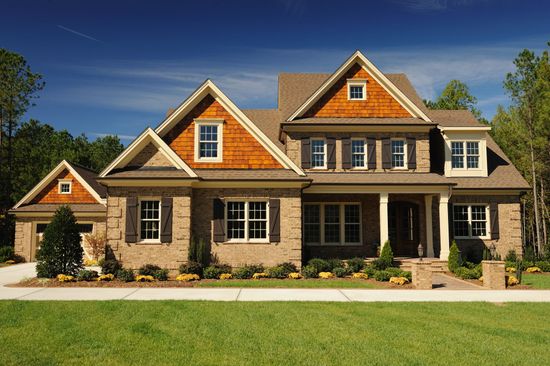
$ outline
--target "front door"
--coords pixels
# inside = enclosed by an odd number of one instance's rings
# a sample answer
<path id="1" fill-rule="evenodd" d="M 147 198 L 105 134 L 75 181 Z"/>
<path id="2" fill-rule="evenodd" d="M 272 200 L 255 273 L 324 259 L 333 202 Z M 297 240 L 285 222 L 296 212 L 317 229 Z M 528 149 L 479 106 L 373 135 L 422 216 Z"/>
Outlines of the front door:
<path id="1" fill-rule="evenodd" d="M 417 249 L 419 242 L 418 209 L 418 205 L 408 202 L 398 201 L 400 202 L 389 202 L 389 236 L 392 249 L 395 256 L 408 257 L 417 257 L 418 253 Z"/>

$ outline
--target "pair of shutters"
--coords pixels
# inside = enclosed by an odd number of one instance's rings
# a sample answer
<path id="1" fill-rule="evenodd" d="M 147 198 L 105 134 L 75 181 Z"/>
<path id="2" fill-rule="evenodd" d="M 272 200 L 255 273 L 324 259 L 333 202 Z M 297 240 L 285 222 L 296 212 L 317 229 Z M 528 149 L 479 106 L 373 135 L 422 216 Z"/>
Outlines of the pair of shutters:
<path id="1" fill-rule="evenodd" d="M 311 168 L 311 142 L 310 138 L 303 138 L 301 141 L 301 156 L 302 166 L 305 170 Z M 335 138 L 326 138 L 326 152 L 327 160 L 326 164 L 328 169 L 335 169 L 336 165 Z"/>
<path id="2" fill-rule="evenodd" d="M 351 138 L 342 138 L 342 169 L 351 169 L 352 167 L 351 157 L 352 153 L 351 148 Z M 367 154 L 367 169 L 376 169 L 376 139 L 372 138 L 366 138 L 367 144 L 366 150 Z"/>
<path id="3" fill-rule="evenodd" d="M 213 238 L 214 242 L 224 242 L 226 237 L 225 224 L 225 202 L 221 199 L 217 198 L 213 200 L 213 218 L 214 224 L 213 231 L 214 229 Z M 269 199 L 269 242 L 280 242 L 280 199 Z"/>
<path id="4" fill-rule="evenodd" d="M 416 169 L 416 138 L 407 138 L 406 141 L 407 167 L 409 169 Z M 391 146 L 391 138 L 382 138 L 382 169 L 391 169 L 392 167 L 391 159 L 392 155 Z"/>
<path id="5" fill-rule="evenodd" d="M 138 239 L 138 201 L 136 197 L 126 197 L 126 218 L 125 241 L 128 243 L 136 243 Z M 173 198 L 169 197 L 164 197 L 161 199 L 160 216 L 161 220 L 160 237 L 162 243 L 168 243 L 172 242 L 172 232 L 173 210 Z"/>
<path id="6" fill-rule="evenodd" d="M 492 202 L 489 207 L 490 215 L 490 224 L 489 222 L 490 227 L 491 239 L 496 240 L 500 238 L 499 229 L 498 203 Z M 449 203 L 448 205 L 449 215 L 448 213 L 449 221 L 449 235 L 451 242 L 454 238 L 454 223 L 453 216 L 454 212 L 453 208 L 453 204 Z"/>

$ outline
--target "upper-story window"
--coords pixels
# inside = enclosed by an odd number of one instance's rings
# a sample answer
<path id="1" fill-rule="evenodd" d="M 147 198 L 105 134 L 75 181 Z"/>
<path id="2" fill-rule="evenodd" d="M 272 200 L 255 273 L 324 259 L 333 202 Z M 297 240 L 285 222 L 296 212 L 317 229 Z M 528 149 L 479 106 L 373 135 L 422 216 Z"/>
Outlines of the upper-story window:
<path id="1" fill-rule="evenodd" d="M 71 194 L 72 188 L 72 182 L 70 181 L 59 181 L 58 186 L 58 193 L 61 194 Z"/>
<path id="2" fill-rule="evenodd" d="M 217 162 L 222 161 L 222 141 L 223 121 L 197 121 L 196 126 L 195 157 L 195 161 Z"/>
<path id="3" fill-rule="evenodd" d="M 480 149 L 478 141 L 451 141 L 451 163 L 453 169 L 479 169 Z"/>
<path id="4" fill-rule="evenodd" d="M 366 154 L 366 139 L 351 139 L 351 160 L 352 168 L 365 168 L 367 163 Z"/>
<path id="5" fill-rule="evenodd" d="M 326 141 L 323 139 L 311 139 L 311 168 L 326 168 Z"/>
<path id="6" fill-rule="evenodd" d="M 404 139 L 391 139 L 391 168 L 406 168 L 407 164 L 406 157 L 406 143 Z"/>
<path id="7" fill-rule="evenodd" d="M 356 80 L 350 79 L 352 80 L 348 80 L 348 100 L 366 100 L 366 81 L 364 80 Z"/>

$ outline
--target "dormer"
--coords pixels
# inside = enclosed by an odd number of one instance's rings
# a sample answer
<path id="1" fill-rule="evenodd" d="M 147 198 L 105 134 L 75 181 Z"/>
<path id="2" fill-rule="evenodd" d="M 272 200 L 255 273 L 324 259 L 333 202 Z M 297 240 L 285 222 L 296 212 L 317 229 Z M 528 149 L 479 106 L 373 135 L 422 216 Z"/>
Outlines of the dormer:
<path id="1" fill-rule="evenodd" d="M 448 127 L 438 126 L 441 131 L 444 141 L 445 160 L 444 167 L 445 176 L 450 177 L 488 177 L 487 151 L 487 141 L 486 134 L 491 128 L 487 126 Z"/>

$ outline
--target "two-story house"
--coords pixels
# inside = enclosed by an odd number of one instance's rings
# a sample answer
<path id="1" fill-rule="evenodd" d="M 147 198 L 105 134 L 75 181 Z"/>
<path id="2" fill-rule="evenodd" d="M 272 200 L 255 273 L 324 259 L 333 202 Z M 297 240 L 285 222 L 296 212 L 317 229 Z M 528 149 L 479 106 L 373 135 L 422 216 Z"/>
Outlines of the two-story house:
<path id="1" fill-rule="evenodd" d="M 66 174 L 77 169 L 64 162 L 11 210 L 17 217 L 16 252 L 31 261 L 41 231 L 55 204 L 70 203 L 84 222 L 92 205 L 104 221 L 91 230 L 106 231 L 108 242 L 116 258 L 132 269 L 150 262 L 173 270 L 186 261 L 191 238 L 203 239 L 210 243 L 212 252 L 220 261 L 236 266 L 254 263 L 269 265 L 290 261 L 299 265 L 310 257 L 373 257 L 381 245 L 388 241 L 397 257 L 416 257 L 421 243 L 427 257 L 447 260 L 450 243 L 454 238 L 466 255 L 479 258 L 484 246 L 494 246 L 502 256 L 512 249 L 521 254 L 520 194 L 530 187 L 488 134 L 490 127 L 479 123 L 469 111 L 428 110 L 404 74 L 384 74 L 358 50 L 332 74 L 284 74 L 279 75 L 278 108 L 270 110 L 240 110 L 212 81 L 207 80 L 153 130 L 148 128 L 128 146 L 124 152 L 94 179 L 100 184 L 80 184 L 87 178 Z M 95 201 L 82 202 L 82 194 L 75 195 L 77 185 L 84 187 Z"/>

